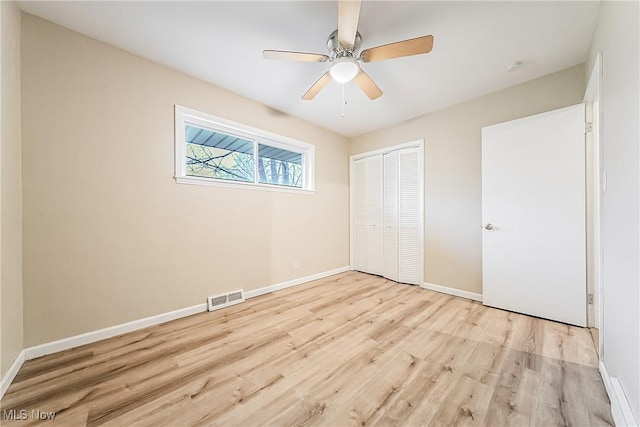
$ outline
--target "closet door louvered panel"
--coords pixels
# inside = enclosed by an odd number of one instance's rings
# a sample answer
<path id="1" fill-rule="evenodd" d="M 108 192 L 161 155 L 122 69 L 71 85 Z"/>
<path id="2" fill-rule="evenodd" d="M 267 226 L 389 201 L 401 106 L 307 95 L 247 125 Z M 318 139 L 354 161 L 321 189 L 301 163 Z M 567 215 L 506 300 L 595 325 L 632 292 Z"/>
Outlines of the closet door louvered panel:
<path id="1" fill-rule="evenodd" d="M 420 285 L 422 280 L 423 258 L 423 230 L 422 197 L 423 193 L 422 182 L 422 160 L 419 149 L 415 148 L 398 150 L 399 180 L 399 195 L 398 200 L 399 204 L 398 251 L 398 281 L 408 283 Z"/>
<path id="2" fill-rule="evenodd" d="M 384 183 L 383 185 L 384 195 L 383 227 L 384 231 L 383 241 L 384 253 L 384 276 L 398 282 L 398 157 L 397 152 L 394 151 L 383 155 L 383 167 Z"/>
<path id="3" fill-rule="evenodd" d="M 383 166 L 382 155 L 367 158 L 366 179 L 367 195 L 368 231 L 368 272 L 379 275 L 383 275 L 384 269 L 383 238 Z"/>
<path id="4" fill-rule="evenodd" d="M 423 281 L 423 222 L 423 142 L 418 142 L 380 152 L 365 153 L 360 159 L 352 159 L 351 165 L 352 229 L 352 269 L 383 276 L 396 281 L 420 285 Z"/>
<path id="5" fill-rule="evenodd" d="M 352 181 L 352 207 L 353 211 L 352 215 L 353 239 L 353 247 L 352 251 L 353 255 L 353 269 L 365 272 L 368 271 L 368 219 L 367 208 L 367 161 L 364 159 L 353 162 Z"/>

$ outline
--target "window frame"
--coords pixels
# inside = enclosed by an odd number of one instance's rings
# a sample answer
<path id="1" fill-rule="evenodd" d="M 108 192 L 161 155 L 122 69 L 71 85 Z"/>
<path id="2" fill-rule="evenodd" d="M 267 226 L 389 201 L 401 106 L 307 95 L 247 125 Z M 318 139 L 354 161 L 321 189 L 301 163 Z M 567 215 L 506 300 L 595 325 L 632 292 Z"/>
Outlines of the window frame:
<path id="1" fill-rule="evenodd" d="M 315 182 L 314 178 L 315 166 L 315 147 L 310 144 L 287 137 L 235 122 L 175 104 L 175 161 L 174 178 L 178 184 L 186 184 L 212 186 L 218 186 L 273 191 L 303 193 L 315 193 Z M 254 182 L 249 182 L 228 180 L 217 178 L 187 176 L 186 155 L 186 141 L 185 128 L 187 124 L 248 139 L 253 141 Z M 259 144 L 302 154 L 302 187 L 297 187 L 259 182 L 258 164 Z"/>

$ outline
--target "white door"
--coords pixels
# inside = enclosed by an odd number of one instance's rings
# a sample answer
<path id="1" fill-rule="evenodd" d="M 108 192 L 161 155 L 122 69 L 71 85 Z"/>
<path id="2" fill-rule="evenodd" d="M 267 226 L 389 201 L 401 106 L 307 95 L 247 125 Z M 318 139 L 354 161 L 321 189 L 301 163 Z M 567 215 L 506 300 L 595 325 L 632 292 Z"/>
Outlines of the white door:
<path id="1" fill-rule="evenodd" d="M 367 201 L 367 163 L 366 158 L 352 162 L 352 181 L 351 185 L 352 195 L 352 246 L 353 244 L 352 266 L 355 270 L 362 271 L 368 271 L 368 224 Z"/>
<path id="2" fill-rule="evenodd" d="M 382 275 L 384 270 L 383 259 L 383 169 L 382 156 L 374 156 L 352 162 L 353 234 L 353 268 L 357 270 Z"/>
<path id="3" fill-rule="evenodd" d="M 398 151 L 399 183 L 398 202 L 399 206 L 398 233 L 398 281 L 418 285 L 423 285 L 422 273 L 424 260 L 423 255 L 423 196 L 422 151 L 418 148 L 406 148 Z"/>
<path id="4" fill-rule="evenodd" d="M 383 275 L 384 271 L 383 238 L 383 163 L 382 156 L 374 156 L 367 159 L 367 167 L 366 171 L 367 175 L 367 203 L 368 225 L 368 272 L 378 275 Z"/>
<path id="5" fill-rule="evenodd" d="M 483 300 L 487 305 L 581 326 L 586 326 L 585 160 L 584 104 L 570 107 L 484 128 L 482 134 Z"/>
<path id="6" fill-rule="evenodd" d="M 420 140 L 373 152 L 364 153 L 351 157 L 350 167 L 351 173 L 351 265 L 354 270 L 380 275 L 396 281 L 419 285 L 423 285 L 423 237 L 424 233 L 423 146 L 424 142 Z"/>
<path id="7" fill-rule="evenodd" d="M 398 155 L 396 150 L 383 155 L 384 169 L 384 216 L 383 220 L 384 232 L 384 276 L 394 281 L 398 281 L 398 182 Z"/>

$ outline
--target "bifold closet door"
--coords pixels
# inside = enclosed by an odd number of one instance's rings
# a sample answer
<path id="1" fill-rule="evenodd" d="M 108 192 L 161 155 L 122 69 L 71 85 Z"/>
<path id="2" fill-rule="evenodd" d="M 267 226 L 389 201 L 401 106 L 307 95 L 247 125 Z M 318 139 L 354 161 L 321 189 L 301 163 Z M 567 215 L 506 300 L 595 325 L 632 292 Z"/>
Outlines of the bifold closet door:
<path id="1" fill-rule="evenodd" d="M 421 151 L 417 148 L 406 148 L 398 151 L 398 168 L 399 172 L 398 193 L 398 278 L 399 282 L 422 285 L 423 255 L 423 211 L 422 160 Z"/>
<path id="2" fill-rule="evenodd" d="M 420 285 L 422 281 L 423 257 L 423 225 L 422 151 L 418 148 L 402 148 L 352 161 L 351 182 L 352 200 L 352 267 L 356 270 L 383 276 L 395 281 Z"/>
<path id="3" fill-rule="evenodd" d="M 353 198 L 353 269 L 374 274 L 383 275 L 384 271 L 383 238 L 383 172 L 382 155 L 363 159 L 353 162 L 353 182 L 352 186 Z"/>
<path id="4" fill-rule="evenodd" d="M 384 206 L 383 218 L 384 236 L 383 242 L 384 260 L 384 276 L 398 282 L 398 177 L 398 153 L 394 151 L 383 155 L 383 168 L 384 182 L 383 186 L 384 190 L 383 194 Z"/>
<path id="5" fill-rule="evenodd" d="M 368 225 L 367 202 L 367 165 L 366 158 L 352 162 L 352 181 L 351 185 L 352 197 L 352 265 L 353 269 L 364 272 L 368 272 Z"/>
<path id="6" fill-rule="evenodd" d="M 380 155 L 367 158 L 367 179 L 366 188 L 368 223 L 368 271 L 373 274 L 380 275 L 384 275 L 383 222 L 383 156 Z"/>

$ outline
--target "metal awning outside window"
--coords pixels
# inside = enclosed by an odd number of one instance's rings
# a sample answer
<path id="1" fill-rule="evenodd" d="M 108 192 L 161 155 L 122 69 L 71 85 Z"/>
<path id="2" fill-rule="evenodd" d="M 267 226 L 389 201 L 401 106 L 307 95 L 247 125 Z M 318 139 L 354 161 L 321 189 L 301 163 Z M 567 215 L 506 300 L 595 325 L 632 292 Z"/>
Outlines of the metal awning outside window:
<path id="1" fill-rule="evenodd" d="M 254 141 L 249 139 L 244 138 L 191 125 L 185 125 L 185 139 L 186 143 L 196 144 L 204 146 L 217 148 L 240 153 L 253 154 L 254 150 Z M 302 165 L 302 154 L 261 144 L 259 144 L 258 153 L 260 157 Z"/>

